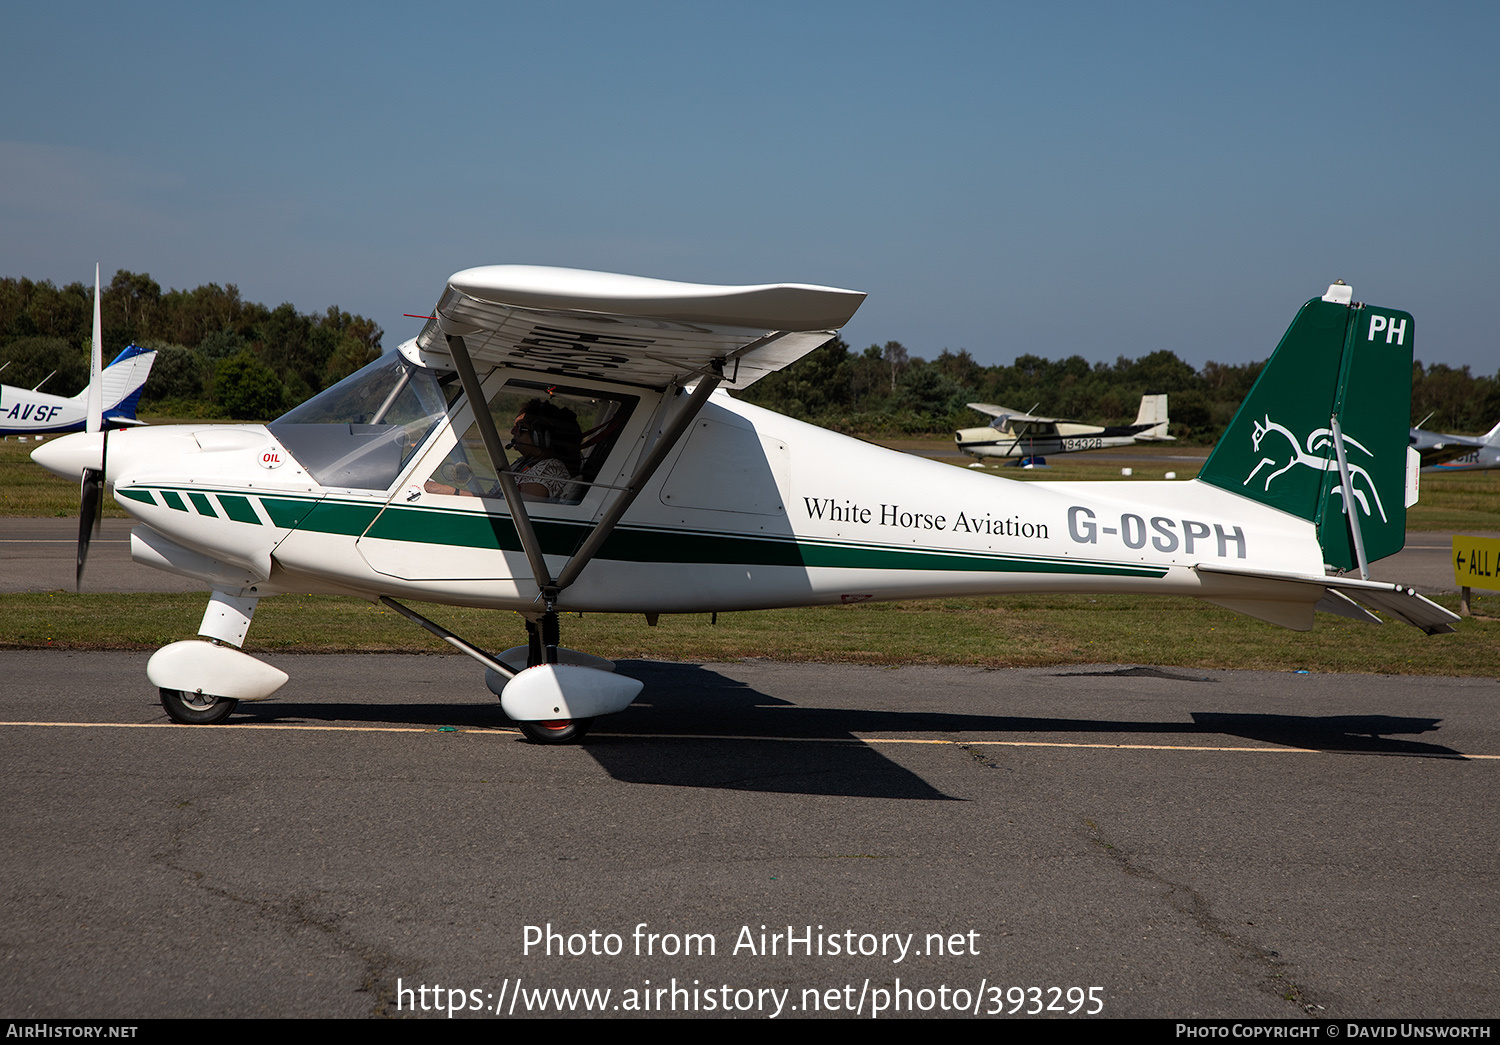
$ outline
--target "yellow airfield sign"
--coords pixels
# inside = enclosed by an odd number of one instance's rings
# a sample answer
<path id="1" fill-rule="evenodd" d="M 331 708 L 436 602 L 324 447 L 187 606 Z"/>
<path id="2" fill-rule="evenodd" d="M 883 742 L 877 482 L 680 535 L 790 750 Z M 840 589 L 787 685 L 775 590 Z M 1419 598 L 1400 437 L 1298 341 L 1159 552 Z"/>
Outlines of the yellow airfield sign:
<path id="1" fill-rule="evenodd" d="M 1500 590 L 1500 539 L 1455 535 L 1452 539 L 1452 552 L 1455 583 L 1461 588 L 1477 588 Z"/>

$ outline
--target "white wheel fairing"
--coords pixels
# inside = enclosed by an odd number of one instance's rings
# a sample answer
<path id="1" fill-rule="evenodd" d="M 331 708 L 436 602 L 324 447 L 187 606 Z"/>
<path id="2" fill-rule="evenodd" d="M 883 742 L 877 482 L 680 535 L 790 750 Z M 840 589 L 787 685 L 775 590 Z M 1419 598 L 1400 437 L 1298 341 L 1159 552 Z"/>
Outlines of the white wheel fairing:
<path id="1" fill-rule="evenodd" d="M 536 722 L 587 719 L 624 710 L 641 691 L 644 684 L 637 680 L 592 668 L 562 664 L 547 664 L 526 669 L 510 680 L 501 694 L 502 707 L 510 718 L 518 722 Z"/>
<path id="2" fill-rule="evenodd" d="M 147 674 L 152 684 L 163 690 L 177 691 L 187 694 L 208 694 L 234 701 L 266 699 L 288 681 L 289 675 L 236 649 L 199 640 L 185 640 L 160 648 L 147 664 Z"/>

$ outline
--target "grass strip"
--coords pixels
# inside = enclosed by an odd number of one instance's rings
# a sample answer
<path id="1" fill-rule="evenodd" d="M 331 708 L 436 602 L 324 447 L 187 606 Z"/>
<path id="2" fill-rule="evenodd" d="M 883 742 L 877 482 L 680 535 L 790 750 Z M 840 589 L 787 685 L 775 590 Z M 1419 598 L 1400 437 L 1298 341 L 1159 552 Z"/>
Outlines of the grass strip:
<path id="1" fill-rule="evenodd" d="M 1492 676 L 1500 637 L 1500 620 L 1482 616 L 1461 621 L 1455 634 L 1430 637 L 1398 621 L 1376 626 L 1320 613 L 1312 632 L 1296 633 L 1193 600 L 1178 597 L 1051 595 L 946 599 L 718 614 L 662 615 L 654 628 L 636 614 L 563 615 L 564 644 L 610 658 L 710 662 L 760 658 L 789 662 L 842 662 L 884 665 L 927 664 L 1012 667 L 1086 663 L 1118 663 L 1263 670 L 1459 676 Z M 0 649 L 149 650 L 195 634 L 207 599 L 204 594 L 83 595 L 59 592 L 0 596 Z M 248 652 L 452 652 L 449 647 L 384 608 L 359 599 L 289 594 L 262 600 L 245 647 Z M 496 651 L 524 642 L 523 622 L 515 613 L 421 605 L 421 611 L 479 646 Z M 1500 609 L 1500 596 L 1478 597 L 1475 610 Z M 1437 600 L 1455 609 L 1455 597 Z"/>

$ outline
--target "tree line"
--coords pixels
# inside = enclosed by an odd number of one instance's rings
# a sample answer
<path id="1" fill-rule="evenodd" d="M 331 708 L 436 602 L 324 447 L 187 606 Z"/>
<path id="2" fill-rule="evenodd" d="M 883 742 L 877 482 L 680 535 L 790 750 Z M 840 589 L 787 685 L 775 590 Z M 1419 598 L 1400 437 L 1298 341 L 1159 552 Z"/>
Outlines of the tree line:
<path id="1" fill-rule="evenodd" d="M 967 350 L 944 350 L 929 361 L 894 340 L 857 351 L 838 338 L 781 371 L 736 394 L 747 401 L 840 431 L 875 435 L 941 433 L 986 423 L 965 404 L 976 401 L 1106 425 L 1133 421 L 1141 394 L 1168 392 L 1173 434 L 1187 442 L 1210 443 L 1218 437 L 1253 384 L 1263 364 L 1208 364 L 1197 370 L 1168 350 L 1092 364 L 1078 354 L 1059 361 L 1023 354 L 1008 365 L 981 366 Z M 236 285 L 204 284 L 192 290 L 163 290 L 149 275 L 121 269 L 102 291 L 101 308 L 106 361 L 132 342 L 159 352 L 140 407 L 148 415 L 267 419 L 287 410 L 380 356 L 383 331 L 375 322 L 332 306 L 324 312 L 301 314 L 288 302 L 274 308 L 243 300 Z M 79 281 L 59 288 L 49 281 L 0 277 L 0 365 L 9 361 L 0 381 L 29 389 L 55 371 L 42 390 L 71 396 L 87 384 L 93 288 Z M 1417 362 L 1413 367 L 1413 421 L 1446 432 L 1480 432 L 1500 421 L 1500 375 L 1475 377 L 1469 368 Z"/>
<path id="2" fill-rule="evenodd" d="M 988 424 L 984 416 L 965 406 L 971 401 L 998 404 L 1016 410 L 1101 424 L 1125 424 L 1134 420 L 1142 394 L 1168 393 L 1172 434 L 1187 443 L 1210 444 L 1218 438 L 1257 379 L 1264 363 L 1228 364 L 1209 362 L 1198 371 L 1168 350 L 1157 351 L 1137 359 L 1121 356 L 1113 362 L 1091 363 L 1078 354 L 1059 361 L 1023 354 L 1008 365 L 980 366 L 967 350 L 944 350 L 930 361 L 912 354 L 899 341 L 871 345 L 859 353 L 837 338 L 784 370 L 762 379 L 737 396 L 750 402 L 843 432 L 866 434 L 936 434 Z M 1468 368 L 1413 362 L 1413 424 L 1427 417 L 1425 427 L 1448 432 L 1480 432 L 1500 421 L 1500 375 L 1475 377 Z"/>
<path id="3" fill-rule="evenodd" d="M 383 331 L 375 322 L 332 306 L 322 313 L 301 314 L 288 302 L 273 308 L 243 299 L 236 285 L 208 283 L 191 290 L 162 289 L 149 275 L 121 269 L 101 292 L 101 317 L 105 362 L 132 343 L 157 350 L 158 356 L 142 396 L 141 411 L 163 415 L 268 419 L 316 394 L 379 356 Z M 9 362 L 0 381 L 28 389 L 47 378 L 42 390 L 66 396 L 75 394 L 88 383 L 88 347 L 92 334 L 93 287 L 78 281 L 59 288 L 50 281 L 0 277 L 0 365 Z"/>

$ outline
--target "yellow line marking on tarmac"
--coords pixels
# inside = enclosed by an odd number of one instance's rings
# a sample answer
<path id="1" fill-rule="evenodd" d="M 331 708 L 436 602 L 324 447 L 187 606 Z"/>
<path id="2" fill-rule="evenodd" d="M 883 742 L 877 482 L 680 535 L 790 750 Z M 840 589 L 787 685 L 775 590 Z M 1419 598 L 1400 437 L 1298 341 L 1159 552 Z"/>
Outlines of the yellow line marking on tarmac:
<path id="1" fill-rule="evenodd" d="M 594 733 L 589 736 L 629 740 L 716 740 L 720 741 L 881 745 L 986 746 L 1237 753 L 1317 754 L 1331 753 L 1323 749 L 1265 745 L 1251 746 L 1140 744 L 1097 742 L 1071 742 L 868 737 L 794 737 L 694 734 Z M 507 727 L 441 727 L 351 726 L 254 723 L 222 723 L 207 728 L 167 722 L 139 723 L 0 721 L 1 726 L 195 730 L 204 733 L 226 730 L 261 731 L 427 733 L 447 732 L 478 735 L 519 736 L 519 730 Z M 1414 757 L 1484 760 L 1500 760 L 1498 754 L 1408 752 Z M 1339 749 L 1335 753 L 1356 753 Z"/>
<path id="2" fill-rule="evenodd" d="M 265 730 L 363 732 L 425 733 L 449 731 L 480 734 L 493 733 L 520 735 L 517 729 L 474 727 L 428 727 L 330 726 L 298 724 L 242 723 L 222 723 L 208 727 L 213 730 Z M 172 722 L 138 723 L 15 721 L 14 721 L 0 722 L 0 726 L 60 727 L 144 729 L 201 729 L 197 726 L 184 726 Z"/>

